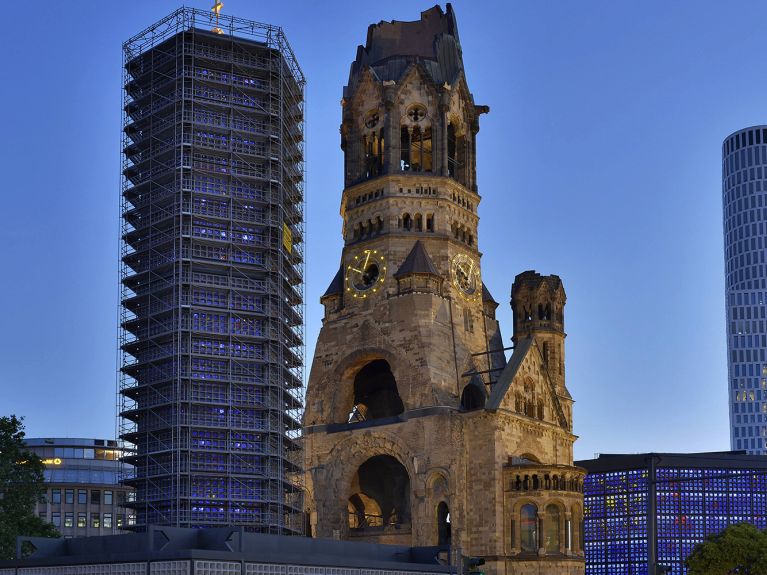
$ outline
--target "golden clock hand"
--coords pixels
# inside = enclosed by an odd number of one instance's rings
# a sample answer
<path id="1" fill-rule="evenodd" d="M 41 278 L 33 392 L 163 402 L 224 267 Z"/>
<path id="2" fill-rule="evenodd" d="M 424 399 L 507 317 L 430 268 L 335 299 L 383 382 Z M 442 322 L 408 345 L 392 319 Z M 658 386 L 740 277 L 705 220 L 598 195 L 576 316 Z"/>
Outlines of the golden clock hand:
<path id="1" fill-rule="evenodd" d="M 367 268 L 367 266 L 370 256 L 370 250 L 367 250 L 366 260 L 365 261 L 362 267 L 363 270 Z"/>
<path id="2" fill-rule="evenodd" d="M 349 269 L 358 273 L 363 273 L 362 270 L 357 269 L 350 266 L 349 266 L 348 270 Z"/>

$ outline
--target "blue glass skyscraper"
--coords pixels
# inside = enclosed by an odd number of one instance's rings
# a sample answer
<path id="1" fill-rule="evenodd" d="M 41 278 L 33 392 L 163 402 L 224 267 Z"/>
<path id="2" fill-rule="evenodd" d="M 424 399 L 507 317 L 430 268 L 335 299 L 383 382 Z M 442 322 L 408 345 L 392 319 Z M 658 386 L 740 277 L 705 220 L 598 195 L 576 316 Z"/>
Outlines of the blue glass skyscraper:
<path id="1" fill-rule="evenodd" d="M 732 449 L 743 449 L 750 453 L 761 454 L 767 453 L 767 328 L 767 264 L 764 259 L 767 246 L 767 126 L 754 126 L 737 131 L 726 138 L 723 143 L 722 181 L 725 261 L 730 431 Z"/>

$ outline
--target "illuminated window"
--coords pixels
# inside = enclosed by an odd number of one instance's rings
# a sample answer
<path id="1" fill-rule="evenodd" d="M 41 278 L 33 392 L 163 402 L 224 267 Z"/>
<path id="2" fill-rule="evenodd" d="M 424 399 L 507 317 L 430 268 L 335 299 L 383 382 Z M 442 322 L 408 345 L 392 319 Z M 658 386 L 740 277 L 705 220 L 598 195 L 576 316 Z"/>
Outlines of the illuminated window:
<path id="1" fill-rule="evenodd" d="M 546 512 L 544 534 L 545 548 L 547 553 L 560 553 L 560 525 L 561 521 L 559 508 L 553 504 L 546 507 Z"/>
<path id="2" fill-rule="evenodd" d="M 64 523 L 64 527 L 70 527 L 70 528 L 74 526 L 74 516 L 73 512 L 66 512 L 65 515 Z"/>
<path id="3" fill-rule="evenodd" d="M 80 528 L 86 528 L 87 526 L 87 516 L 85 512 L 78 512 L 77 521 L 77 527 Z"/>
<path id="4" fill-rule="evenodd" d="M 99 528 L 100 526 L 100 517 L 99 513 L 91 513 L 91 527 L 94 528 Z"/>
<path id="5" fill-rule="evenodd" d="M 106 529 L 111 529 L 112 527 L 112 514 L 110 513 L 105 513 L 103 517 L 103 527 Z"/>
<path id="6" fill-rule="evenodd" d="M 537 515 L 537 507 L 533 504 L 525 504 L 520 511 L 520 524 L 521 546 L 522 551 L 537 552 L 538 548 Z"/>

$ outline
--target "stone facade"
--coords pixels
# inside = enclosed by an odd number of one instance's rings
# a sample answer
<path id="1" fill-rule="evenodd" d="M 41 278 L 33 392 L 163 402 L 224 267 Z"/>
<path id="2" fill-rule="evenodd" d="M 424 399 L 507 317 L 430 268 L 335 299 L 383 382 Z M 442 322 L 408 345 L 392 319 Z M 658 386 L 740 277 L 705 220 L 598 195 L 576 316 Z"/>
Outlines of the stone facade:
<path id="1" fill-rule="evenodd" d="M 454 15 L 449 4 L 445 13 L 439 6 L 424 12 L 417 22 L 384 22 L 370 27 L 366 47 L 360 47 L 344 92 L 341 134 L 345 160 L 345 184 L 341 205 L 345 243 L 338 272 L 321 300 L 326 310 L 308 382 L 305 416 L 306 478 L 312 535 L 417 546 L 450 545 L 465 556 L 483 557 L 487 573 L 533 573 L 582 574 L 582 469 L 573 466 L 572 399 L 564 383 L 564 290 L 558 277 L 526 272 L 516 277 L 512 291 L 514 353 L 506 360 L 492 296 L 482 283 L 478 233 L 475 145 L 480 115 L 490 110 L 475 104 L 466 84 Z"/>

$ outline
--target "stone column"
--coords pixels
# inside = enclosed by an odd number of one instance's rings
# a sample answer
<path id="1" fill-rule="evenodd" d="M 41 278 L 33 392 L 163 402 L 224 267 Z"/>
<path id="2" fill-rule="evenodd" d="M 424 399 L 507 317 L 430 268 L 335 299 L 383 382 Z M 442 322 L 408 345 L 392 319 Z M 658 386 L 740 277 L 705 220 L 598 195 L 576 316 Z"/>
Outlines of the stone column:
<path id="1" fill-rule="evenodd" d="M 449 89 L 445 89 L 440 96 L 440 101 L 438 106 L 439 118 L 438 124 L 439 124 L 438 144 L 434 140 L 433 145 L 438 153 L 434 160 L 434 173 L 443 176 L 447 176 L 449 172 L 448 167 L 448 115 L 450 99 L 450 94 Z M 438 170 L 435 166 L 439 166 Z"/>
<path id="2" fill-rule="evenodd" d="M 399 172 L 400 142 L 400 125 L 399 108 L 396 103 L 396 84 L 392 81 L 387 81 L 383 83 L 384 87 L 384 124 L 383 128 L 384 138 L 384 150 L 383 173 L 388 174 Z"/>

